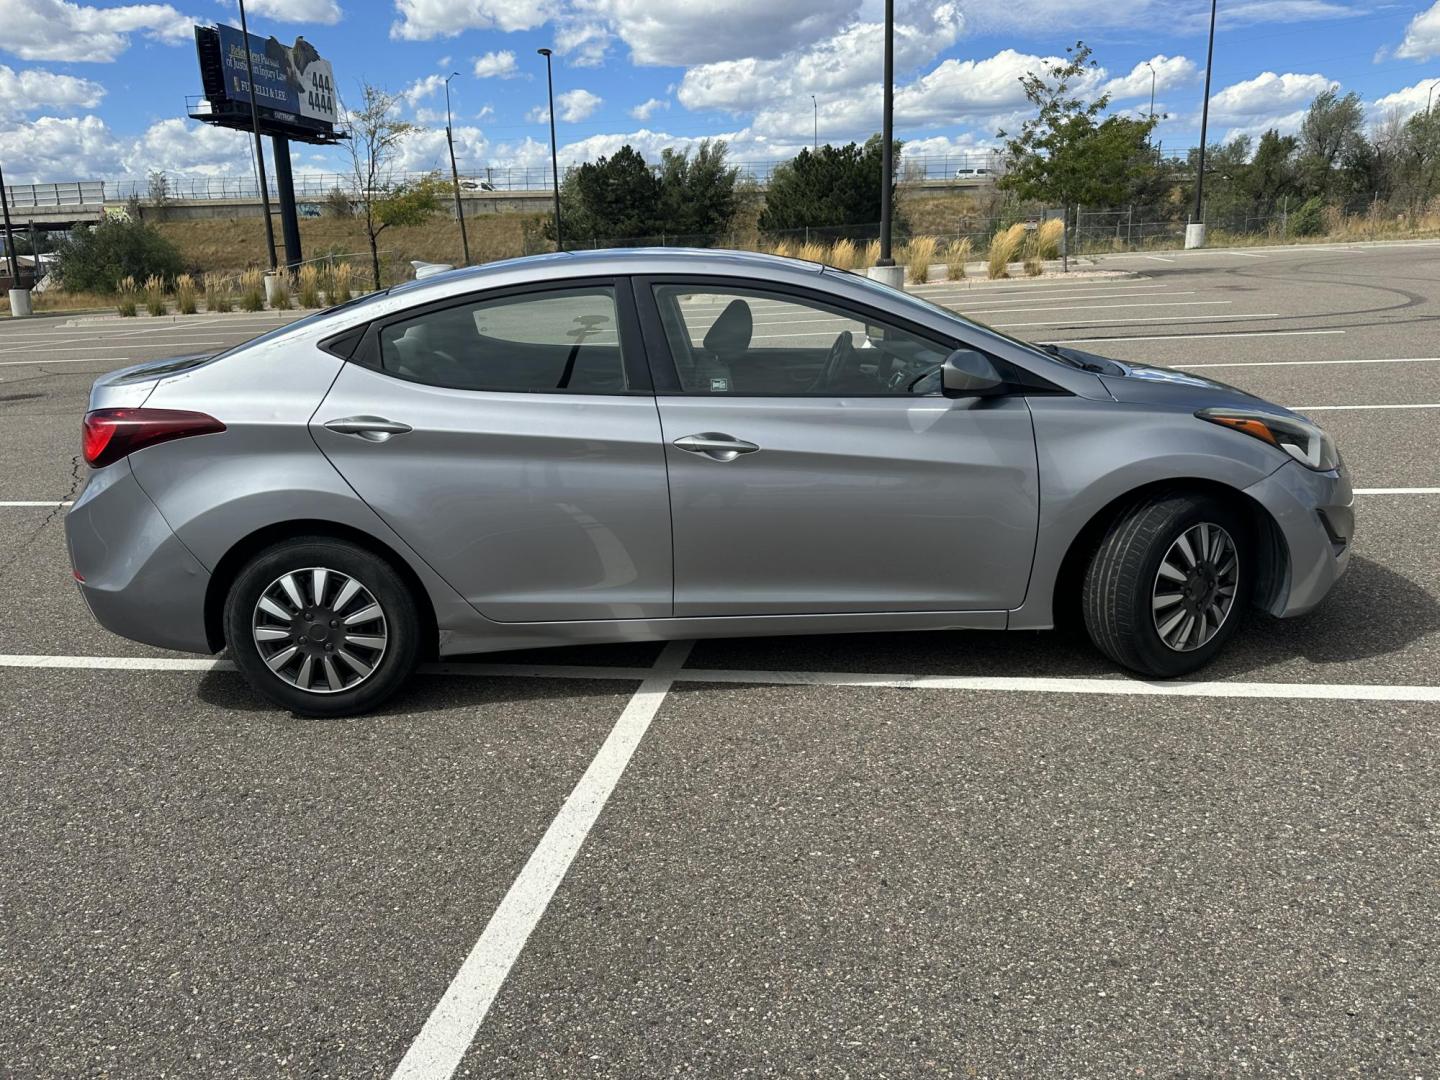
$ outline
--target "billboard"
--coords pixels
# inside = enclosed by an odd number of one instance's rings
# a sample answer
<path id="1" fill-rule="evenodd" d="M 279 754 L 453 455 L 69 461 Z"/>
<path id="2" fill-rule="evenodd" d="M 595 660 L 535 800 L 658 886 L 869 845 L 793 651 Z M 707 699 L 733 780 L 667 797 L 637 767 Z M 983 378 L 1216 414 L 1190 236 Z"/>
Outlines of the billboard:
<path id="1" fill-rule="evenodd" d="M 222 126 L 250 128 L 249 114 L 253 91 L 246 61 L 247 45 L 254 76 L 253 99 L 260 116 L 262 131 L 324 144 L 345 136 L 336 131 L 339 119 L 334 77 L 331 65 L 301 36 L 289 47 L 274 37 L 263 38 L 226 25 L 195 28 L 205 101 L 190 111 L 191 117 Z"/>
<path id="2" fill-rule="evenodd" d="M 279 112 L 295 115 L 333 127 L 338 120 L 332 67 L 303 37 L 297 37 L 293 46 L 286 46 L 274 37 L 265 39 L 251 33 L 248 37 L 251 64 L 254 75 L 254 100 L 257 105 Z M 245 55 L 245 35 L 238 29 L 223 24 L 218 27 L 226 94 L 230 100 L 250 102 L 252 96 Z"/>

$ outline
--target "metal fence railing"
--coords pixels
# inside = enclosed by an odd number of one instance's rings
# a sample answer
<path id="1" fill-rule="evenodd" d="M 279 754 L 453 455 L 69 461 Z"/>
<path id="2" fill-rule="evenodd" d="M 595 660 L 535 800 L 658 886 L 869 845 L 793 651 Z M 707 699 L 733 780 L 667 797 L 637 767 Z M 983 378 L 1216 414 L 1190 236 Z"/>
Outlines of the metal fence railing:
<path id="1" fill-rule="evenodd" d="M 6 193 L 11 211 L 17 211 L 84 206 L 98 206 L 105 201 L 105 185 L 103 181 L 75 181 L 62 183 L 48 183 L 24 185 L 6 185 Z"/>

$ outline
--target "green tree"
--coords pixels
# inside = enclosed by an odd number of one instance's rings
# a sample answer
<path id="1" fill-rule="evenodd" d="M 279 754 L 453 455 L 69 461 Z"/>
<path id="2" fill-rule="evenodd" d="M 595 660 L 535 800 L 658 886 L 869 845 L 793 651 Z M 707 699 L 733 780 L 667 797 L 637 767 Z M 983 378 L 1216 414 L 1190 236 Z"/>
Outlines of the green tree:
<path id="1" fill-rule="evenodd" d="M 1029 72 L 1020 79 L 1025 96 L 1036 109 L 1036 115 L 1024 121 L 1018 134 L 997 133 L 1006 143 L 1008 168 L 998 185 L 1024 199 L 1065 207 L 1067 212 L 1079 205 L 1116 205 L 1129 202 L 1155 184 L 1159 169 L 1148 139 L 1157 120 L 1104 115 L 1111 101 L 1106 93 L 1089 99 L 1080 88 L 1098 68 L 1090 48 L 1082 41 L 1067 49 L 1067 59 L 1050 63 L 1041 73 Z"/>
<path id="2" fill-rule="evenodd" d="M 627 144 L 613 155 L 582 164 L 567 171 L 562 187 L 562 215 L 566 236 L 577 242 L 648 237 L 656 228 L 656 219 L 660 198 L 660 181 L 641 155 Z M 553 227 L 547 223 L 546 235 L 553 240 Z"/>
<path id="3" fill-rule="evenodd" d="M 173 244 L 153 227 L 137 219 L 107 217 L 94 225 L 78 224 L 68 236 L 57 245 L 57 275 L 66 290 L 112 293 L 117 289 L 119 281 L 128 276 L 141 282 L 152 275 L 171 279 L 183 271 L 182 259 Z"/>
<path id="4" fill-rule="evenodd" d="M 796 157 L 778 166 L 772 174 L 765 193 L 765 205 L 759 216 L 759 227 L 768 233 L 804 228 L 872 225 L 880 220 L 883 143 L 879 136 L 872 136 L 862 147 L 854 143 L 839 147 L 827 145 L 818 150 L 802 149 Z M 892 162 L 899 164 L 901 144 L 897 140 L 892 150 Z M 892 186 L 892 207 L 895 177 L 887 179 Z"/>
<path id="5" fill-rule="evenodd" d="M 1299 131 L 1299 168 L 1302 185 L 1308 194 L 1326 196 L 1347 186 L 1337 167 L 1347 160 L 1352 167 L 1359 163 L 1363 153 L 1361 147 L 1367 144 L 1364 134 L 1364 106 L 1358 94 L 1351 92 L 1340 98 L 1338 90 L 1332 89 L 1317 96 L 1310 105 Z"/>
<path id="6" fill-rule="evenodd" d="M 388 93 L 368 83 L 362 83 L 361 108 L 346 112 L 351 136 L 347 142 L 358 193 L 356 202 L 365 228 L 371 257 L 374 289 L 382 288 L 378 237 L 389 227 L 421 224 L 440 209 L 443 186 L 437 174 L 430 174 L 416 181 L 396 179 L 396 162 L 404 142 L 416 127 L 398 117 L 400 95 Z"/>
<path id="7" fill-rule="evenodd" d="M 1276 129 L 1269 129 L 1261 136 L 1247 174 L 1246 187 L 1252 199 L 1265 206 L 1272 207 L 1282 199 L 1296 196 L 1299 192 L 1295 163 L 1298 140 L 1295 136 L 1282 136 Z"/>
<path id="8" fill-rule="evenodd" d="M 726 164 L 727 148 L 725 141 L 702 140 L 692 157 L 687 151 L 663 150 L 659 170 L 659 197 L 658 216 L 662 232 L 676 233 L 692 238 L 703 245 L 712 236 L 728 229 L 737 209 L 739 169 Z"/>

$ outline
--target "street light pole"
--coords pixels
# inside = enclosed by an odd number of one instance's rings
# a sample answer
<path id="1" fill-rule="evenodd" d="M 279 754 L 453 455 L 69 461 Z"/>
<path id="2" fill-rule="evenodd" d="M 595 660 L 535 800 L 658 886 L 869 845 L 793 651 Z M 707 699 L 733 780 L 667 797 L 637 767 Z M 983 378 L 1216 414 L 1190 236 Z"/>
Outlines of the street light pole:
<path id="1" fill-rule="evenodd" d="M 816 95 L 812 94 L 812 107 L 814 118 L 814 130 L 812 148 L 814 151 L 818 151 L 818 105 Z"/>
<path id="2" fill-rule="evenodd" d="M 882 144 L 880 255 L 876 265 L 883 268 L 894 266 L 891 249 L 892 211 L 892 181 L 894 165 L 892 159 L 893 133 L 893 74 L 894 0 L 885 0 L 884 15 L 884 38 Z"/>
<path id="3" fill-rule="evenodd" d="M 1156 71 L 1150 61 L 1146 61 L 1146 66 L 1150 68 L 1152 75 L 1152 85 L 1150 99 L 1150 104 L 1149 117 L 1153 120 L 1155 113 Z"/>
<path id="4" fill-rule="evenodd" d="M 3 222 L 6 253 L 11 283 L 10 288 L 17 291 L 20 287 L 18 259 L 15 252 L 13 231 L 9 212 L 8 197 L 4 184 L 3 169 L 0 169 L 0 211 L 3 211 Z M 35 249 L 33 242 L 33 226 L 32 229 L 32 255 Z"/>
<path id="5" fill-rule="evenodd" d="M 552 50 L 548 48 L 541 48 L 536 51 L 546 59 L 547 71 L 547 86 L 549 106 L 550 139 L 551 143 L 555 230 L 557 251 L 563 250 L 559 178 L 558 173 L 558 158 L 554 104 L 552 64 Z"/>
<path id="6" fill-rule="evenodd" d="M 265 163 L 255 91 L 255 83 L 244 0 L 239 0 L 239 12 L 244 45 L 246 69 L 249 86 L 250 109 L 258 172 L 257 180 L 262 203 L 269 267 L 272 274 L 276 272 L 278 266 L 268 190 L 265 175 Z"/>
<path id="7" fill-rule="evenodd" d="M 1437 86 L 1440 86 L 1440 80 L 1438 80 L 1431 84 L 1427 97 L 1426 116 L 1430 114 L 1434 92 Z"/>
<path id="8" fill-rule="evenodd" d="M 469 265 L 471 260 L 468 244 L 468 237 L 464 218 L 457 167 L 453 143 L 450 91 L 450 81 L 460 73 L 454 71 L 445 81 L 446 109 L 447 123 L 446 128 L 447 142 L 452 170 L 452 176 L 455 210 L 461 233 L 464 264 Z"/>
<path id="9" fill-rule="evenodd" d="M 1214 40 L 1216 20 L 1217 0 L 1212 0 L 1204 88 L 1197 174 L 1195 208 L 1191 223 L 1187 225 L 1185 247 L 1190 248 L 1204 246 L 1205 228 L 1203 220 L 1203 200 L 1204 172 L 1208 123 L 1208 111 L 1213 63 Z"/>

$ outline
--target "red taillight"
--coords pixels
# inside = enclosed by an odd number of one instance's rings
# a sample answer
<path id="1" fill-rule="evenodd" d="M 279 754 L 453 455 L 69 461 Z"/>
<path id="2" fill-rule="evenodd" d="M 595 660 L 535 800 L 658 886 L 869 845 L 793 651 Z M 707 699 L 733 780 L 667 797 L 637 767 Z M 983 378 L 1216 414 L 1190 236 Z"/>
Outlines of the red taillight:
<path id="1" fill-rule="evenodd" d="M 179 410 L 141 409 L 101 409 L 87 413 L 83 421 L 82 451 L 87 464 L 96 468 L 110 464 L 148 446 L 189 436 L 225 432 L 225 425 L 207 414 Z"/>

